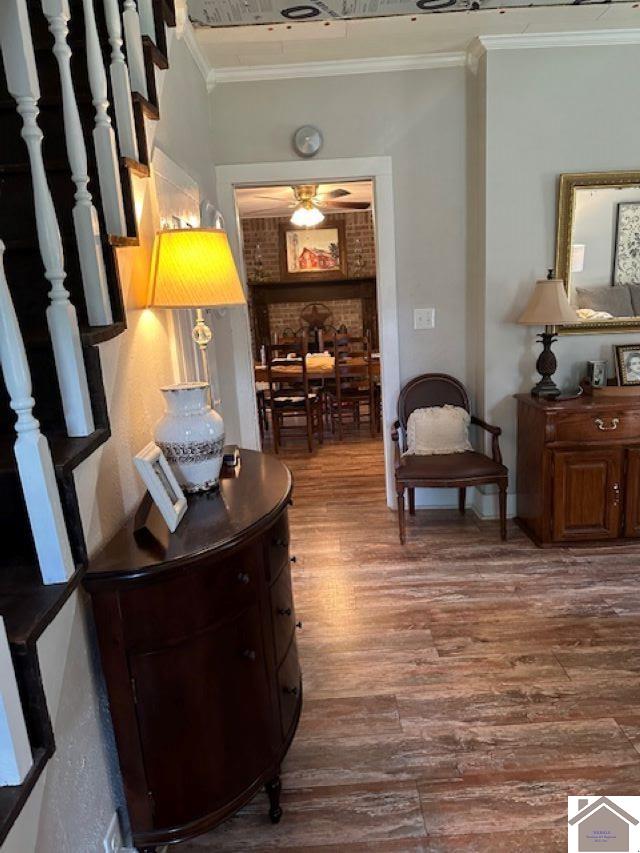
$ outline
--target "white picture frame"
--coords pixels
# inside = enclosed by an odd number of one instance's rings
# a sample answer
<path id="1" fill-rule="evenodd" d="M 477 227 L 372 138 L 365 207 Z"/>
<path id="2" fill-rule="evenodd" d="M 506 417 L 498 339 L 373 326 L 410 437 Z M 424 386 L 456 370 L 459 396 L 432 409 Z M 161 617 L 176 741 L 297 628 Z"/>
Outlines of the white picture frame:
<path id="1" fill-rule="evenodd" d="M 134 458 L 134 463 L 153 500 L 164 519 L 171 533 L 175 532 L 187 509 L 187 501 L 164 455 L 160 449 L 154 442 L 149 442 Z"/>

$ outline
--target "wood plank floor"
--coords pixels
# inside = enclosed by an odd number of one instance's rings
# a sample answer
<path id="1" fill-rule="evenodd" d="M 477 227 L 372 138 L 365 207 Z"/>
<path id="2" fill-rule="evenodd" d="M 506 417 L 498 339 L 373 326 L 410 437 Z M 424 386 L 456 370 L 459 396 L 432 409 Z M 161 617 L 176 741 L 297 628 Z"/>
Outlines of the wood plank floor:
<path id="1" fill-rule="evenodd" d="M 385 505 L 381 442 L 365 439 L 326 445 L 311 456 L 295 447 L 280 454 L 295 472 L 295 500 L 291 515 L 296 605 L 304 626 L 299 638 L 306 694 L 300 728 L 283 768 L 283 820 L 276 828 L 269 824 L 264 794 L 215 831 L 179 847 L 180 851 L 250 851 L 450 853 L 549 852 L 566 850 L 566 797 L 570 794 L 640 794 L 640 546 L 539 550 L 512 525 L 507 543 L 499 542 L 497 525 L 447 511 L 423 511 L 410 521 L 407 546 L 398 544 L 396 516 Z"/>

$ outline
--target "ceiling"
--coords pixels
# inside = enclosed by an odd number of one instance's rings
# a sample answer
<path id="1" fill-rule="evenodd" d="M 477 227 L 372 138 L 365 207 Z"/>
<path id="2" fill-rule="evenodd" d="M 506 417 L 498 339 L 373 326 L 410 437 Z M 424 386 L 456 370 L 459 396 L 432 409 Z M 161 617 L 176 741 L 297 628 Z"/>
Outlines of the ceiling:
<path id="1" fill-rule="evenodd" d="M 354 20 L 343 17 L 333 17 L 327 10 L 335 6 L 342 8 L 342 0 L 309 0 L 308 5 L 325 9 L 316 19 L 305 22 L 288 22 L 279 11 L 274 16 L 273 9 L 284 8 L 284 0 L 189 0 L 189 12 L 195 23 L 196 41 L 205 61 L 213 69 L 253 68 L 373 58 L 417 56 L 442 53 L 465 53 L 476 37 L 530 34 L 599 32 L 609 30 L 635 30 L 640 27 L 640 4 L 620 2 L 568 4 L 563 0 L 555 5 L 528 5 L 520 0 L 503 0 L 500 8 L 484 8 L 479 11 L 455 11 L 382 17 L 383 11 L 404 9 L 409 5 L 416 14 L 415 0 L 344 0 L 346 11 L 353 8 L 375 10 L 376 16 Z M 256 15 L 259 20 L 281 21 L 269 24 L 255 25 Z M 466 0 L 455 0 L 457 9 L 464 9 Z M 206 8 L 211 23 L 200 26 L 198 21 L 207 21 Z M 295 0 L 295 5 L 306 5 L 308 0 Z M 216 78 L 224 83 L 224 73 Z"/>
<path id="2" fill-rule="evenodd" d="M 236 197 L 239 211 L 241 218 L 260 218 L 290 216 L 293 211 L 295 204 L 294 196 L 290 186 L 262 186 L 264 187 L 242 188 L 236 189 Z M 372 185 L 370 181 L 354 181 L 350 182 L 320 184 L 318 188 L 318 195 L 327 194 L 343 189 L 348 191 L 350 195 L 339 197 L 339 202 L 360 203 L 372 203 Z M 325 213 L 334 212 L 328 210 L 321 200 L 318 206 Z M 335 212 L 349 212 L 347 209 Z"/>

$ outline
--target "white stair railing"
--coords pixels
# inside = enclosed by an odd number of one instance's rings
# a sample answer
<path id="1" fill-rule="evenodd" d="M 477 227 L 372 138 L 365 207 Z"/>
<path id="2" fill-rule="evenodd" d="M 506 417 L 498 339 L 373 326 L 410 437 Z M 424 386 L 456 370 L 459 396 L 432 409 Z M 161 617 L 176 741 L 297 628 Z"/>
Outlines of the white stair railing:
<path id="1" fill-rule="evenodd" d="M 17 417 L 15 429 L 17 434 L 14 451 L 43 581 L 47 584 L 66 581 L 75 571 L 48 442 L 40 431 L 39 423 L 34 416 L 31 378 L 22 336 L 4 272 L 3 260 L 4 244 L 0 240 L 0 365 L 10 399 L 10 404 Z"/>
<path id="2" fill-rule="evenodd" d="M 57 59 L 61 84 L 66 145 L 68 158 L 76 188 L 73 218 L 89 323 L 95 326 L 110 325 L 113 321 L 101 243 L 99 221 L 88 186 L 88 170 L 86 150 L 71 72 L 71 50 L 67 42 L 70 14 L 68 0 L 42 0 L 43 11 L 49 23 L 49 28 L 54 38 L 53 52 Z"/>
<path id="3" fill-rule="evenodd" d="M 144 60 L 144 53 L 142 44 L 141 23 L 135 0 L 125 0 L 123 10 L 123 19 L 128 61 L 132 90 L 148 99 L 148 92 Z"/>
<path id="4" fill-rule="evenodd" d="M 94 425 L 77 317 L 64 284 L 65 276 L 62 243 L 57 219 L 47 180 L 42 153 L 42 133 L 37 123 L 38 109 L 37 104 L 40 94 L 31 34 L 26 4 L 26 0 L 3 0 L 0 4 L 0 46 L 9 92 L 16 101 L 23 125 L 21 134 L 27 146 L 30 165 L 39 248 L 44 265 L 46 278 L 51 284 L 47 316 L 67 429 L 69 436 L 85 436 L 94 431 Z"/>
<path id="5" fill-rule="evenodd" d="M 93 0 L 83 0 L 88 71 L 93 104 L 95 108 L 95 124 L 93 135 L 99 180 L 106 226 L 110 236 L 126 236 L 126 227 L 115 135 L 108 112 L 108 97 L 107 80 L 96 22 Z"/>
<path id="6" fill-rule="evenodd" d="M 0 786 L 14 786 L 22 783 L 33 763 L 26 725 L 5 627 L 4 621 L 0 616 Z"/>
<path id="7" fill-rule="evenodd" d="M 103 0 L 105 16 L 110 44 L 112 49 L 111 57 L 110 72 L 118 138 L 121 154 L 134 160 L 138 160 L 138 148 L 135 130 L 129 73 L 122 49 L 123 42 L 122 33 L 122 27 L 118 0 Z"/>

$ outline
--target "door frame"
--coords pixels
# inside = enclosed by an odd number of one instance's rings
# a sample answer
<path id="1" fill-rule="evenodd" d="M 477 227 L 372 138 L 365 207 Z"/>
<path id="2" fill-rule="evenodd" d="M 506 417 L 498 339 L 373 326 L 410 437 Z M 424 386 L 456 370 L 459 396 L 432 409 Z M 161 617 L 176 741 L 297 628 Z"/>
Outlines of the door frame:
<path id="1" fill-rule="evenodd" d="M 240 219 L 235 197 L 236 187 L 277 185 L 301 182 L 335 183 L 344 181 L 370 179 L 373 184 L 374 201 L 373 208 L 376 243 L 377 306 L 379 329 L 382 385 L 382 424 L 386 477 L 387 506 L 395 508 L 394 451 L 391 435 L 391 427 L 396 418 L 396 407 L 400 389 L 400 374 L 393 182 L 391 156 L 378 157 L 349 158 L 222 165 L 215 167 L 218 204 L 225 220 L 227 231 L 245 289 L 248 285 L 242 250 Z M 253 362 L 249 325 L 243 316 L 233 327 L 233 367 L 235 374 L 242 446 L 260 448 Z M 219 371 L 224 368 L 218 361 Z"/>

